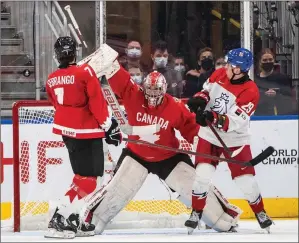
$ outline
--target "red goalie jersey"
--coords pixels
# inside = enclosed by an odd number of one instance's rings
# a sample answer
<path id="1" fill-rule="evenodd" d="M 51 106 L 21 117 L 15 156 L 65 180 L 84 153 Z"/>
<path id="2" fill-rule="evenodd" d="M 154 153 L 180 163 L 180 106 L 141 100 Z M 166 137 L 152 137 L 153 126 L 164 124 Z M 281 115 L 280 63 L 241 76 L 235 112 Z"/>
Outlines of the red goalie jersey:
<path id="1" fill-rule="evenodd" d="M 175 134 L 175 130 L 176 128 L 189 143 L 193 143 L 194 136 L 198 134 L 199 126 L 195 120 L 195 115 L 188 110 L 183 102 L 167 94 L 166 93 L 161 104 L 154 108 L 148 108 L 143 89 L 132 81 L 128 72 L 121 68 L 116 74 L 109 79 L 109 83 L 114 93 L 122 99 L 127 115 L 129 124 L 132 126 L 143 126 L 153 124 L 160 124 L 161 128 L 159 132 L 155 134 L 140 136 L 129 136 L 130 139 L 138 140 L 138 139 L 175 148 L 179 148 L 179 141 Z M 169 151 L 142 145 L 128 143 L 127 147 L 138 156 L 148 162 L 157 162 L 168 158 L 174 156 L 176 152 Z"/>
<path id="2" fill-rule="evenodd" d="M 250 80 L 240 85 L 231 83 L 226 74 L 225 68 L 222 68 L 215 71 L 207 81 L 203 84 L 203 92 L 209 93 L 210 100 L 206 106 L 206 110 L 211 110 L 219 114 L 225 114 L 227 118 L 225 126 L 225 130 L 218 130 L 220 136 L 225 142 L 228 147 L 235 147 L 250 144 L 250 129 L 249 125 L 250 121 L 250 117 L 256 109 L 259 99 L 259 92 L 257 86 L 254 81 Z M 209 127 L 200 127 L 199 136 L 213 144 L 221 147 L 221 145 Z"/>

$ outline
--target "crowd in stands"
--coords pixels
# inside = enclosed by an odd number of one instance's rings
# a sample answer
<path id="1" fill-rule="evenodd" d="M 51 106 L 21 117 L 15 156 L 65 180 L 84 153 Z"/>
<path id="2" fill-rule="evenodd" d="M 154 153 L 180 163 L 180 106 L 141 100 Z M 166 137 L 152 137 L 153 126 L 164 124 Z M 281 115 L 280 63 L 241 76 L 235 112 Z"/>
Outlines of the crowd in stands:
<path id="1" fill-rule="evenodd" d="M 215 70 L 226 65 L 224 56 L 216 57 L 212 49 L 208 47 L 199 50 L 197 54 L 197 62 L 194 69 L 190 69 L 185 62 L 184 56 L 169 54 L 166 41 L 160 40 L 152 44 L 151 53 L 152 66 L 145 65 L 140 61 L 143 54 L 142 49 L 142 45 L 138 40 L 133 40 L 128 42 L 125 52 L 126 54 L 120 57 L 119 61 L 124 68 L 129 72 L 132 78 L 137 84 L 141 85 L 146 75 L 154 70 L 158 71 L 164 75 L 168 84 L 167 92 L 173 96 L 179 98 L 189 98 L 202 89 L 203 84 Z M 254 75 L 254 79 L 260 91 L 260 100 L 258 108 L 255 115 L 285 115 L 298 114 L 298 103 L 291 78 L 279 71 L 279 66 L 275 61 L 275 56 L 270 49 L 263 49 L 258 59 L 258 65 L 256 74 Z"/>

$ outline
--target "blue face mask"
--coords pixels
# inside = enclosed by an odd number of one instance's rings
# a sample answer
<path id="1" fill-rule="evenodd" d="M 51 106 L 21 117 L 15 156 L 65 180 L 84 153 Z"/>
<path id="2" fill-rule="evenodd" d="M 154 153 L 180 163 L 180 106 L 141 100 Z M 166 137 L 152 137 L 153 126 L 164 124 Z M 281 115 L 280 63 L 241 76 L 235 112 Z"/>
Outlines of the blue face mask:
<path id="1" fill-rule="evenodd" d="M 140 75 L 131 75 L 132 80 L 136 83 L 139 84 L 141 84 L 142 80 L 142 76 Z"/>
<path id="2" fill-rule="evenodd" d="M 133 58 L 137 58 L 141 56 L 141 50 L 136 48 L 131 48 L 133 49 L 127 49 L 127 56 Z"/>
<path id="3" fill-rule="evenodd" d="M 168 58 L 166 57 L 156 57 L 154 60 L 155 64 L 157 68 L 165 68 L 167 64 L 168 60 Z"/>

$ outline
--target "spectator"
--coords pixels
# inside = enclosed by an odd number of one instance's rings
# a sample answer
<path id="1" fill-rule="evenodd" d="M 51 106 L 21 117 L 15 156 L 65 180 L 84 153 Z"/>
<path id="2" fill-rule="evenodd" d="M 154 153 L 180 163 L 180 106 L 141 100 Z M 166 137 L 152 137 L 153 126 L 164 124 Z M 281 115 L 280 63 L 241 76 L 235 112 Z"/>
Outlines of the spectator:
<path id="1" fill-rule="evenodd" d="M 174 59 L 174 70 L 181 73 L 182 77 L 182 82 L 183 90 L 182 92 L 186 91 L 185 90 L 186 81 L 185 78 L 187 66 L 186 67 L 184 57 L 180 56 L 176 56 Z"/>
<path id="2" fill-rule="evenodd" d="M 169 55 L 167 47 L 167 43 L 164 41 L 158 40 L 152 47 L 152 52 L 151 56 L 153 63 L 152 70 L 154 71 L 155 70 L 163 74 L 166 80 L 168 85 L 167 89 L 167 93 L 175 97 L 180 98 L 182 94 L 183 88 L 183 82 L 182 75 L 181 73 L 176 71 L 168 65 L 167 66 L 168 62 Z"/>
<path id="3" fill-rule="evenodd" d="M 129 65 L 129 66 L 128 70 L 133 81 L 137 84 L 142 85 L 144 78 L 143 72 L 142 71 L 140 67 L 141 66 L 135 65 Z"/>
<path id="4" fill-rule="evenodd" d="M 216 59 L 215 66 L 215 70 L 216 70 L 220 68 L 225 67 L 226 63 L 224 57 L 220 57 Z"/>
<path id="5" fill-rule="evenodd" d="M 262 50 L 259 60 L 259 71 L 256 76 L 255 80 L 260 91 L 260 100 L 255 115 L 279 115 L 294 114 L 296 109 L 294 105 L 296 105 L 296 102 L 292 101 L 292 83 L 290 78 L 286 75 L 279 72 L 275 71 L 275 57 L 273 53 L 270 49 L 267 48 Z"/>
<path id="6" fill-rule="evenodd" d="M 128 66 L 133 66 L 131 65 L 139 66 L 143 71 L 149 69 L 142 63 L 141 58 L 143 53 L 142 50 L 142 46 L 140 42 L 136 40 L 133 40 L 129 41 L 126 49 L 125 49 L 127 61 Z"/>
<path id="7" fill-rule="evenodd" d="M 208 79 L 214 70 L 214 56 L 211 48 L 206 47 L 206 48 L 199 50 L 197 57 L 198 56 L 197 68 L 192 70 L 189 70 L 186 74 L 186 83 L 184 95 L 186 97 L 191 97 L 196 93 L 201 90 L 202 90 L 202 86 L 204 82 Z"/>
<path id="8" fill-rule="evenodd" d="M 183 77 L 186 70 L 185 61 L 184 62 L 184 57 L 178 56 L 174 58 L 174 70 L 181 72 L 183 75 Z"/>

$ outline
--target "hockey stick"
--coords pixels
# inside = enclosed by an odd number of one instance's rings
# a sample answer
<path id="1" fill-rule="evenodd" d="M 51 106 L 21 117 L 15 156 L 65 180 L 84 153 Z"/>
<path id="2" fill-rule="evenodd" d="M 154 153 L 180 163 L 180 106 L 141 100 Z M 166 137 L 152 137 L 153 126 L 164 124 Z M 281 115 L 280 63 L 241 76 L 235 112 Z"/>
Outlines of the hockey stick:
<path id="1" fill-rule="evenodd" d="M 247 162 L 243 162 L 239 161 L 229 158 L 222 158 L 215 156 L 207 154 L 194 152 L 195 151 L 189 151 L 181 149 L 168 147 L 163 145 L 155 144 L 140 140 L 135 140 L 127 138 L 123 138 L 123 141 L 126 141 L 131 143 L 143 145 L 158 148 L 175 152 L 179 153 L 183 153 L 202 157 L 218 161 L 222 161 L 230 163 L 237 164 L 241 166 L 255 166 L 267 158 L 273 153 L 275 149 L 271 146 L 268 147 L 254 158 L 251 160 Z"/>
<path id="2" fill-rule="evenodd" d="M 65 6 L 64 8 L 68 13 L 71 20 L 79 36 L 85 47 L 85 48 L 89 48 L 88 47 L 85 41 L 81 32 L 80 31 L 78 24 L 75 19 L 74 14 L 73 16 L 72 12 L 70 8 L 70 5 Z"/>
<path id="3" fill-rule="evenodd" d="M 206 122 L 209 127 L 220 143 L 224 149 L 227 154 L 231 157 L 232 157 L 232 153 L 233 154 L 226 145 L 222 139 L 219 135 L 218 133 L 209 120 L 206 119 Z"/>

